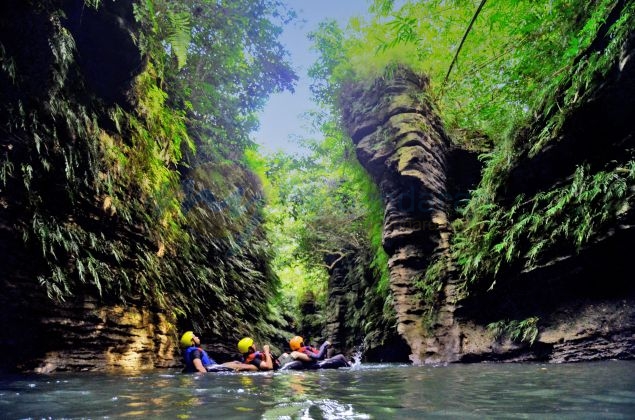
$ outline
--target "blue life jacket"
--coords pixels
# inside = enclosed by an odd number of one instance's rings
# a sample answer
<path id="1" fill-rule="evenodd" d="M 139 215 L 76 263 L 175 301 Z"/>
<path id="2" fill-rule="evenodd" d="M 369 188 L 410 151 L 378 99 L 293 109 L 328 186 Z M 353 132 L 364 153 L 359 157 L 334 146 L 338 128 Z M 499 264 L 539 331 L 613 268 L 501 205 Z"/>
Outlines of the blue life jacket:
<path id="1" fill-rule="evenodd" d="M 192 346 L 187 348 L 184 355 L 185 369 L 183 369 L 187 372 L 194 372 L 197 370 L 194 366 L 192 356 L 194 351 L 196 350 L 200 351 L 201 355 L 201 362 L 204 367 L 217 364 L 203 349 L 199 347 Z"/>

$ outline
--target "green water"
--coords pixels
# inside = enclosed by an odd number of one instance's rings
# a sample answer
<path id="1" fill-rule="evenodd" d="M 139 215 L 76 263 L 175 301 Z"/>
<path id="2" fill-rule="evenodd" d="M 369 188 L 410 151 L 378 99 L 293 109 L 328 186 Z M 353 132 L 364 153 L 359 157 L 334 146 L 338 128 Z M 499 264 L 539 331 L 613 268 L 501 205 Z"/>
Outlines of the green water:
<path id="1" fill-rule="evenodd" d="M 348 369 L 302 372 L 295 371 L 240 374 L 235 373 L 186 375 L 171 371 L 160 371 L 135 375 L 61 374 L 46 376 L 5 376 L 0 378 L 0 418 L 12 419 L 33 418 L 130 418 L 327 419 L 514 418 L 559 419 L 635 418 L 635 362 L 614 361 L 610 362 L 558 365 L 534 364 L 497 364 L 453 365 L 442 367 L 414 367 L 402 365 L 370 364 Z"/>

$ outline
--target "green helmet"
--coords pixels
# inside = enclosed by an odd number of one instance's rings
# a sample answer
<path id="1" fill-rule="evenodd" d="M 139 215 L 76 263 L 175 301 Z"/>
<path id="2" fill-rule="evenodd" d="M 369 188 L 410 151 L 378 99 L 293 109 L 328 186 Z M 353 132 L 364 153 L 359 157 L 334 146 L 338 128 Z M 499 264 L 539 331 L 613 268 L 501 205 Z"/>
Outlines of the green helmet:
<path id="1" fill-rule="evenodd" d="M 191 346 L 193 342 L 194 334 L 192 331 L 186 331 L 182 336 L 180 340 L 181 347 L 186 348 Z"/>

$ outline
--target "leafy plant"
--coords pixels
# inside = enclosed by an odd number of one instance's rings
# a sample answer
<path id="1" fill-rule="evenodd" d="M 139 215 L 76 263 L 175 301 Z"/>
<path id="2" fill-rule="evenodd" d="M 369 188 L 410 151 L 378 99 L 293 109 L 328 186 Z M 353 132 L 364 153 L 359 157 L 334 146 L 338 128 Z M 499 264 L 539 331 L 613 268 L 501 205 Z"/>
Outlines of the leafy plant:
<path id="1" fill-rule="evenodd" d="M 3 206 L 6 198 L 24 211 L 11 222 L 20 228 L 38 283 L 53 300 L 64 300 L 86 292 L 104 299 L 155 307 L 226 338 L 260 328 L 271 311 L 270 304 L 277 296 L 278 279 L 267 264 L 271 256 L 261 223 L 262 191 L 256 177 L 241 163 L 241 151 L 250 144 L 249 133 L 256 123 L 255 114 L 271 92 L 292 88 L 295 78 L 278 38 L 287 11 L 279 1 L 221 1 L 217 2 L 146 0 L 134 3 L 135 24 L 126 28 L 137 44 L 144 67 L 129 70 L 135 75 L 125 101 L 113 104 L 96 96 L 79 66 L 74 36 L 57 2 L 26 2 L 25 17 L 32 7 L 45 24 L 34 36 L 45 47 L 23 48 L 1 45 L 1 130 L 8 135 L 0 168 Z M 117 5 L 95 0 L 85 2 L 97 14 Z"/>
<path id="2" fill-rule="evenodd" d="M 497 340 L 506 337 L 515 342 L 525 342 L 531 345 L 533 345 L 539 334 L 538 324 L 539 318 L 535 317 L 531 317 L 523 320 L 503 320 L 491 323 L 487 325 L 487 329 L 494 334 L 494 338 Z"/>
<path id="3" fill-rule="evenodd" d="M 332 21 L 323 22 L 311 38 L 320 54 L 310 73 L 313 78 L 312 91 L 319 105 L 330 107 L 328 117 L 336 127 L 340 113 L 339 92 L 344 81 L 352 79 L 369 82 L 377 78 L 390 77 L 390 70 L 401 64 L 430 77 L 429 95 L 437 103 L 437 109 L 454 141 L 466 148 L 479 151 L 484 164 L 481 181 L 453 223 L 452 258 L 464 283 L 461 291 L 466 294 L 481 288 L 493 288 L 504 271 L 525 270 L 547 263 L 560 252 L 577 252 L 596 238 L 632 204 L 632 155 L 601 168 L 591 167 L 582 163 L 561 182 L 531 196 L 520 195 L 505 203 L 498 201 L 510 171 L 521 158 L 534 156 L 547 144 L 557 140 L 566 117 L 595 93 L 593 87 L 598 77 L 610 70 L 619 56 L 619 49 L 634 26 L 635 5 L 607 0 L 591 2 L 585 0 L 521 2 L 408 1 L 376 0 L 371 5 L 372 17 L 367 21 L 352 19 L 344 30 Z M 429 266 L 426 275 L 412 280 L 426 304 L 432 308 L 443 278 L 445 263 L 439 260 Z M 373 249 L 381 250 L 381 219 L 374 219 Z M 595 51 L 592 47 L 598 36 L 603 36 L 608 45 Z M 622 14 L 608 27 L 606 18 L 616 11 Z M 386 268 L 387 262 L 377 252 L 378 260 Z M 527 131 L 539 126 L 540 130 L 527 135 Z"/>

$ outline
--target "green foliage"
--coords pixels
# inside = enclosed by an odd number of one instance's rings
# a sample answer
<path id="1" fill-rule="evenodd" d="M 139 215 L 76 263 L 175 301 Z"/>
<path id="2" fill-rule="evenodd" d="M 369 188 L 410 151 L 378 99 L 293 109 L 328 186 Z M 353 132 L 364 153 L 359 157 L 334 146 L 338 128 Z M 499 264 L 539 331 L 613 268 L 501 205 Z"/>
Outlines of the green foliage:
<path id="1" fill-rule="evenodd" d="M 631 2 L 625 5 L 619 18 L 607 30 L 608 45 L 595 53 L 591 54 L 586 53 L 601 30 L 606 30 L 605 25 L 607 17 L 617 5 L 614 1 L 605 0 L 598 3 L 588 11 L 587 19 L 570 42 L 567 49 L 563 54 L 566 65 L 559 69 L 558 73 L 547 85 L 542 91 L 540 109 L 547 116 L 545 124 L 530 148 L 530 155 L 535 155 L 546 144 L 554 138 L 552 133 L 558 132 L 569 114 L 593 96 L 595 92 L 594 86 L 596 81 L 607 74 L 620 56 L 620 49 L 632 32 L 635 25 L 635 5 Z"/>
<path id="2" fill-rule="evenodd" d="M 592 172 L 588 166 L 581 165 L 564 183 L 530 197 L 518 196 L 511 206 L 503 206 L 496 202 L 496 193 L 506 181 L 509 170 L 523 153 L 530 155 L 537 153 L 548 141 L 557 141 L 564 119 L 594 93 L 593 80 L 610 69 L 612 64 L 619 59 L 619 48 L 635 25 L 633 4 L 626 6 L 621 17 L 608 30 L 610 42 L 599 54 L 594 53 L 587 59 L 577 59 L 576 55 L 587 48 L 613 5 L 604 1 L 589 11 L 589 17 L 580 30 L 573 47 L 564 53 L 567 65 L 562 67 L 556 81 L 552 81 L 541 105 L 543 117 L 535 124 L 540 130 L 529 137 L 529 142 L 522 143 L 517 139 L 526 137 L 510 137 L 491 153 L 485 156 L 486 164 L 481 182 L 463 212 L 463 219 L 456 222 L 453 243 L 454 254 L 463 277 L 469 283 L 476 284 L 488 278 L 493 288 L 499 270 L 513 265 L 525 269 L 546 262 L 556 246 L 574 253 L 603 231 L 604 227 L 616 220 L 633 199 L 629 190 L 634 183 L 632 171 L 633 157 L 626 155 L 621 162 L 611 162 L 606 169 Z M 564 98 L 556 105 L 556 98 Z"/>
<path id="3" fill-rule="evenodd" d="M 530 268 L 546 260 L 554 246 L 570 244 L 578 250 L 590 241 L 609 222 L 613 221 L 629 204 L 632 199 L 631 186 L 635 184 L 635 161 L 629 161 L 625 166 L 589 174 L 589 167 L 580 166 L 568 182 L 529 198 L 519 195 L 509 209 L 491 202 L 489 197 L 480 195 L 483 189 L 476 190 L 463 212 L 466 217 L 455 222 L 456 235 L 453 240 L 453 251 L 462 276 L 469 283 L 475 283 L 486 278 L 492 281 L 490 287 L 495 286 L 495 278 L 502 266 L 520 262 L 523 268 Z"/>
<path id="4" fill-rule="evenodd" d="M 185 0 L 175 3 L 190 12 L 191 40 L 187 58 L 188 67 L 177 73 L 173 67 L 166 75 L 174 103 L 190 104 L 192 111 L 190 129 L 205 140 L 202 151 L 205 155 L 220 153 L 230 156 L 252 144 L 249 133 L 257 127 L 257 113 L 271 93 L 292 89 L 297 77 L 287 62 L 287 52 L 278 40 L 282 26 L 296 17 L 281 0 L 225 0 L 214 2 L 195 0 Z M 172 2 L 165 2 L 170 11 L 173 7 Z"/>
<path id="5" fill-rule="evenodd" d="M 165 44 L 169 45 L 169 50 L 176 59 L 176 65 L 174 70 L 180 70 L 185 66 L 191 39 L 191 30 L 190 13 L 182 2 L 169 2 L 161 0 L 147 0 L 133 4 L 134 16 L 138 23 L 143 27 L 138 40 L 142 52 L 148 53 L 160 75 L 167 75 L 170 70 L 169 56 L 166 52 Z"/>
<path id="6" fill-rule="evenodd" d="M 160 241 L 171 242 L 180 235 L 182 218 L 180 206 L 177 166 L 182 160 L 183 148 L 187 147 L 191 152 L 195 151 L 194 144 L 187 133 L 184 111 L 175 110 L 166 106 L 167 93 L 158 86 L 158 79 L 153 67 L 150 63 L 145 72 L 138 76 L 135 88 L 138 99 L 137 115 L 116 108 L 111 115 L 120 132 L 112 136 L 103 131 L 100 136 L 104 155 L 109 158 L 110 176 L 114 178 L 116 183 L 124 186 L 120 190 L 120 195 L 115 194 L 111 184 L 109 191 L 116 202 L 115 207 L 120 207 L 128 192 L 133 189 L 140 191 L 142 195 L 141 199 L 149 204 L 147 210 L 152 209 L 154 214 L 150 215 L 151 219 L 158 221 L 158 227 L 163 228 Z M 121 121 L 126 121 L 128 125 L 123 125 Z"/>
<path id="7" fill-rule="evenodd" d="M 368 233 L 369 243 L 369 247 L 373 256 L 370 266 L 373 270 L 378 279 L 377 286 L 377 292 L 382 296 L 386 298 L 390 296 L 389 288 L 390 274 L 388 267 L 388 256 L 383 247 L 382 241 L 383 233 L 383 228 L 384 206 L 377 187 L 368 174 L 362 169 L 360 165 L 354 165 L 353 177 L 354 186 L 361 194 L 360 198 L 366 209 L 366 213 L 363 228 Z M 383 311 L 389 313 L 391 311 Z"/>
<path id="8" fill-rule="evenodd" d="M 101 0 L 84 0 L 84 3 L 93 8 L 98 9 L 100 4 Z"/>
<path id="9" fill-rule="evenodd" d="M 631 2 L 569 0 L 525 2 L 509 1 L 409 1 L 375 0 L 371 6 L 372 17 L 367 23 L 353 18 L 344 30 L 334 22 L 325 22 L 311 37 L 320 56 L 311 69 L 313 95 L 320 105 L 329 106 L 333 116 L 339 113 L 338 95 L 343 82 L 350 79 L 367 80 L 389 76 L 395 65 L 405 65 L 430 77 L 429 95 L 435 101 L 445 126 L 462 146 L 483 152 L 484 168 L 481 182 L 453 225 L 452 254 L 467 293 L 478 287 L 493 287 L 502 272 L 509 269 L 522 270 L 548 263 L 562 252 L 577 252 L 600 234 L 632 205 L 632 155 L 594 170 L 582 163 L 566 180 L 532 196 L 520 196 L 507 206 L 497 200 L 510 172 L 520 157 L 533 156 L 550 142 L 557 141 L 562 125 L 569 114 L 595 94 L 594 86 L 613 66 L 619 56 L 619 50 L 635 26 L 635 4 Z M 447 261 L 434 260 L 424 277 L 413 279 L 424 302 L 431 308 L 441 287 Z M 377 217 L 371 237 L 374 249 L 381 249 L 381 217 Z M 616 7 L 624 7 L 617 21 L 610 27 L 604 24 Z M 594 49 L 594 40 L 605 32 L 606 46 Z M 541 129 L 526 136 L 527 126 Z M 523 332 L 518 337 L 535 338 L 533 334 Z"/>
<path id="10" fill-rule="evenodd" d="M 446 274 L 446 265 L 447 263 L 444 258 L 440 257 L 430 264 L 425 272 L 418 278 L 414 280 L 414 284 L 419 294 L 420 299 L 424 302 L 426 307 L 430 310 L 434 308 L 444 284 L 444 277 Z"/>
<path id="11" fill-rule="evenodd" d="M 619 48 L 632 31 L 635 5 L 628 1 L 618 21 L 608 29 L 603 24 L 617 2 L 576 0 L 479 2 L 430 0 L 400 2 L 377 0 L 370 6 L 374 16 L 367 22 L 353 18 L 346 29 L 325 21 L 311 37 L 321 55 L 311 70 L 313 94 L 326 113 L 310 115 L 325 140 L 304 142 L 311 155 L 303 159 L 277 155 L 262 160 L 253 149 L 249 134 L 257 125 L 256 113 L 273 91 L 292 90 L 296 77 L 286 60 L 287 54 L 278 40 L 282 26 L 295 16 L 280 0 L 181 0 L 143 0 L 133 6 L 138 26 L 133 34 L 146 65 L 135 79 L 130 104 L 109 106 L 86 90 L 76 60 L 75 41 L 52 2 L 38 5 L 38 12 L 47 13 L 49 61 L 36 89 L 28 80 L 35 72 L 20 52 L 0 43 L 1 97 L 2 130 L 12 147 L 4 147 L 0 170 L 3 192 L 25 210 L 15 221 L 43 268 L 38 280 L 53 299 L 64 299 L 85 290 L 123 301 L 140 301 L 161 307 L 219 334 L 238 324 L 237 330 L 259 330 L 267 313 L 285 313 L 282 309 L 299 308 L 303 296 L 313 294 L 319 307 L 326 307 L 328 263 L 347 260 L 352 278 L 373 278 L 368 287 L 377 291 L 364 302 L 364 318 L 351 321 L 352 326 L 377 341 L 393 322 L 387 257 L 381 245 L 383 206 L 375 186 L 354 159 L 354 147 L 339 125 L 338 91 L 346 79 L 384 77 L 399 63 L 431 76 L 431 92 L 444 121 L 458 142 L 482 150 L 491 138 L 497 147 L 486 154 L 483 180 L 454 225 L 453 253 L 467 289 L 484 282 L 493 287 L 499 272 L 512 266 L 523 269 L 550 262 L 556 246 L 584 247 L 631 204 L 635 167 L 632 155 L 601 170 L 582 165 L 561 184 L 530 197 L 520 196 L 508 207 L 497 202 L 496 193 L 519 156 L 533 155 L 556 138 L 567 116 L 594 93 L 590 87 L 617 60 Z M 441 288 L 446 263 L 438 259 L 415 284 L 430 307 Z M 515 339 L 533 342 L 537 334 L 537 318 L 491 326 Z M 538 111 L 543 114 L 544 130 L 523 137 L 516 135 Z M 608 30 L 608 44 L 598 53 L 586 55 L 599 31 Z M 85 0 L 85 5 L 100 10 L 106 6 L 101 0 Z M 277 254 L 273 256 L 262 225 L 263 220 Z M 269 204 L 263 215 L 263 187 Z"/>
<path id="12" fill-rule="evenodd" d="M 487 329 L 493 333 L 496 340 L 506 337 L 515 342 L 525 342 L 531 345 L 533 345 L 539 334 L 538 324 L 539 318 L 535 317 L 531 317 L 524 320 L 503 320 L 491 323 L 487 325 Z"/>
<path id="13" fill-rule="evenodd" d="M 308 74 L 312 81 L 310 88 L 314 98 L 320 104 L 333 106 L 337 101 L 337 96 L 341 81 L 350 76 L 351 70 L 345 67 L 340 73 L 341 64 L 347 60 L 344 47 L 345 38 L 344 33 L 335 21 L 326 21 L 319 24 L 318 30 L 308 35 L 309 39 L 313 42 L 315 49 L 319 51 L 320 55 L 318 59 L 308 70 Z"/>
<path id="14" fill-rule="evenodd" d="M 186 65 L 188 48 L 191 40 L 190 27 L 190 15 L 186 12 L 173 12 L 168 15 L 170 23 L 169 32 L 167 36 L 167 39 L 177 59 L 177 68 L 180 70 Z"/>
<path id="15" fill-rule="evenodd" d="M 7 183 L 7 178 L 12 176 L 13 175 L 14 165 L 10 160 L 9 162 L 8 154 L 5 154 L 4 160 L 2 162 L 0 168 L 0 180 L 2 181 L 2 185 L 6 187 Z"/>
<path id="16" fill-rule="evenodd" d="M 88 292 L 108 301 L 131 302 L 160 309 L 187 320 L 187 324 L 225 338 L 281 325 L 270 318 L 279 282 L 269 266 L 270 248 L 262 228 L 262 184 L 240 161 L 255 121 L 254 115 L 270 92 L 291 88 L 295 76 L 286 62 L 286 53 L 277 40 L 280 30 L 276 23 L 286 14 L 279 1 L 223 1 L 215 2 L 146 0 L 133 5 L 138 26 L 131 30 L 145 61 L 128 94 L 129 103 L 108 105 L 88 91 L 77 63 L 73 36 L 61 23 L 62 14 L 53 3 L 42 4 L 38 11 L 47 15 L 51 61 L 43 67 L 44 81 L 33 90 L 29 75 L 20 72 L 35 68 L 21 54 L 1 48 L 1 82 L 8 82 L 1 92 L 2 128 L 10 142 L 0 161 L 1 201 L 23 209 L 15 224 L 21 229 L 39 284 L 52 299 L 63 300 Z M 86 3 L 99 11 L 108 6 L 99 0 Z M 38 97 L 22 97 L 33 91 Z"/>
<path id="17" fill-rule="evenodd" d="M 618 56 L 617 50 L 633 26 L 633 4 L 626 5 L 620 19 L 609 30 L 611 43 L 601 52 L 581 61 L 578 56 L 588 48 L 615 5 L 611 0 L 592 3 L 582 1 L 495 2 L 475 2 L 415 1 L 404 2 L 395 12 L 393 1 L 375 1 L 372 8 L 376 16 L 366 25 L 350 25 L 346 34 L 335 26 L 323 26 L 320 34 L 313 36 L 322 55 L 315 67 L 322 99 L 334 98 L 343 78 L 354 74 L 361 78 L 379 77 L 393 63 L 405 64 L 430 76 L 432 96 L 437 99 L 441 116 L 456 140 L 471 146 L 475 139 L 491 138 L 500 146 L 484 157 L 486 164 L 481 183 L 462 213 L 463 217 L 454 223 L 453 252 L 462 276 L 471 284 L 488 278 L 492 283 L 501 268 L 515 263 L 528 268 L 547 258 L 556 243 L 569 243 L 578 249 L 626 204 L 628 187 L 633 181 L 624 171 L 610 170 L 589 174 L 588 168 L 580 167 L 568 183 L 533 197 L 518 197 L 510 209 L 496 203 L 496 193 L 517 157 L 529 147 L 534 154 L 550 139 L 555 138 L 566 115 L 593 93 L 589 88 L 597 75 L 607 71 Z M 516 127 L 524 126 L 534 110 L 547 113 L 544 128 L 532 144 L 517 144 Z M 426 277 L 417 281 L 422 294 L 431 298 L 439 286 L 435 280 L 439 271 L 433 266 Z M 442 87 L 443 76 L 448 74 L 462 40 L 456 66 L 447 85 Z M 564 103 L 555 104 L 556 97 L 564 97 Z"/>
<path id="18" fill-rule="evenodd" d="M 356 262 L 346 272 L 347 280 L 354 284 L 367 281 L 368 276 L 374 279 L 369 285 L 376 299 L 364 299 L 366 321 L 369 337 L 380 334 L 372 328 L 382 328 L 395 317 L 392 306 L 383 304 L 389 300 L 387 256 L 381 245 L 381 230 L 383 215 L 383 206 L 375 185 L 353 156 L 351 142 L 331 120 L 315 114 L 316 124 L 328 135 L 322 140 L 305 140 L 304 145 L 311 153 L 306 157 L 293 157 L 280 153 L 267 157 L 266 173 L 271 192 L 266 210 L 267 230 L 273 246 L 277 251 L 274 261 L 274 269 L 280 277 L 284 297 L 296 308 L 293 312 L 299 320 L 305 319 L 300 307 L 304 295 L 312 294 L 320 311 L 328 310 L 326 299 L 329 273 L 336 265 L 349 267 L 352 261 Z M 353 314 L 348 321 L 356 332 L 362 332 L 361 320 L 353 321 L 362 312 Z M 383 329 L 382 334 L 391 330 Z"/>
<path id="19" fill-rule="evenodd" d="M 503 1 L 487 2 L 480 10 L 475 2 L 428 0 L 401 2 L 399 9 L 393 11 L 394 1 L 375 1 L 371 9 L 377 12 L 367 24 L 351 21 L 346 33 L 332 24 L 323 26 L 314 38 L 322 56 L 316 64 L 316 86 L 322 86 L 321 91 L 338 88 L 342 79 L 350 76 L 367 79 L 381 77 L 386 69 L 398 64 L 405 65 L 430 77 L 432 94 L 436 99 L 446 127 L 453 133 L 455 140 L 466 143 L 485 137 L 500 143 L 512 127 L 527 119 L 545 96 L 554 92 L 569 67 L 582 64 L 574 62 L 576 55 L 588 45 L 601 19 L 614 2 L 607 0 L 592 4 L 585 0 L 536 1 L 532 2 Z M 448 82 L 444 83 L 460 44 L 461 48 Z M 470 28 L 470 23 L 478 9 L 478 16 Z M 460 43 L 469 26 L 469 33 L 464 42 Z"/>

